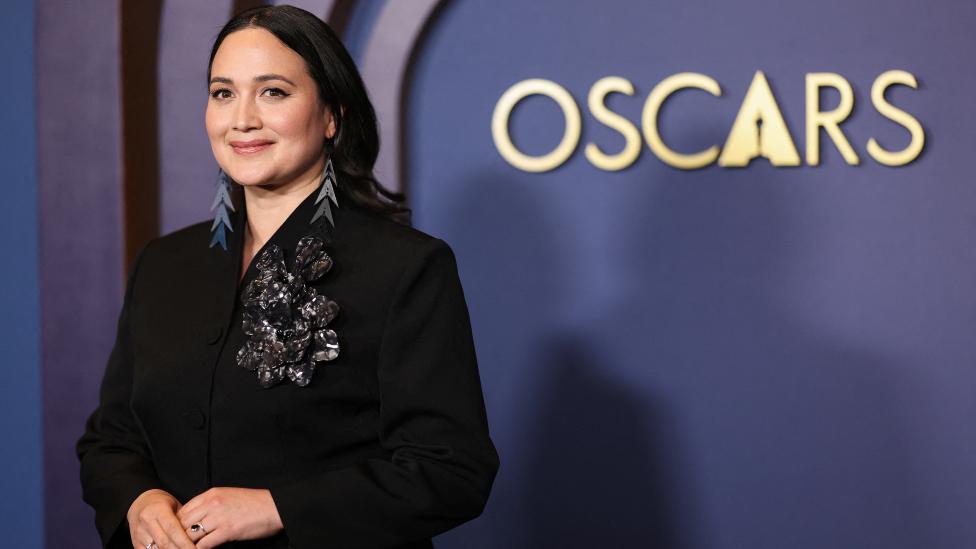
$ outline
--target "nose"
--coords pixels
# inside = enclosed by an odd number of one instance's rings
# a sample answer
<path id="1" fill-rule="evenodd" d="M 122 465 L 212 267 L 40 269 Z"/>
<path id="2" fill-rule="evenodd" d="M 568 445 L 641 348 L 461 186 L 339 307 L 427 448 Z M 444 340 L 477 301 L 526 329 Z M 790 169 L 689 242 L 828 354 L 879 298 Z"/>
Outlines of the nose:
<path id="1" fill-rule="evenodd" d="M 247 131 L 253 128 L 261 128 L 260 118 L 257 106 L 253 100 L 247 98 L 243 98 L 237 103 L 234 121 L 234 130 L 241 131 Z"/>

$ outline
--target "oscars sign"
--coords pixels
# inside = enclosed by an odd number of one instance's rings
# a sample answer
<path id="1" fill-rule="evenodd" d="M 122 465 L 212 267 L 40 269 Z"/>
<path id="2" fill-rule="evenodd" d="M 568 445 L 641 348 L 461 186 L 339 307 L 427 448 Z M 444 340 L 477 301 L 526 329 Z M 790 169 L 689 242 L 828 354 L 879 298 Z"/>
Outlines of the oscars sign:
<path id="1" fill-rule="evenodd" d="M 698 73 L 679 73 L 664 79 L 647 96 L 640 119 L 643 138 L 656 157 L 672 167 L 688 170 L 703 168 L 717 162 L 720 167 L 745 167 L 756 157 L 766 158 L 774 167 L 800 166 L 801 158 L 763 71 L 757 71 L 743 100 L 723 146 L 714 145 L 704 150 L 689 154 L 676 152 L 663 141 L 658 126 L 658 113 L 669 96 L 682 89 L 699 89 L 717 97 L 722 95 L 721 85 L 709 76 Z M 543 172 L 559 167 L 575 152 L 581 136 L 581 115 L 579 107 L 568 91 L 557 83 L 542 79 L 529 79 L 517 83 L 504 92 L 495 106 L 491 126 L 494 143 L 501 156 L 514 167 L 529 172 Z M 848 165 L 860 164 L 860 158 L 840 127 L 851 113 L 855 102 L 852 86 L 843 76 L 835 73 L 807 73 L 805 94 L 806 165 L 815 166 L 820 162 L 821 128 L 839 151 Z M 614 171 L 625 169 L 636 161 L 641 150 L 641 133 L 631 121 L 608 109 L 604 99 L 611 93 L 634 94 L 633 84 L 625 78 L 610 76 L 601 79 L 592 86 L 588 95 L 588 109 L 596 120 L 621 134 L 626 143 L 622 151 L 612 154 L 603 151 L 594 143 L 587 144 L 583 153 L 590 163 L 603 170 Z M 537 94 L 551 98 L 562 110 L 566 127 L 561 142 L 550 152 L 540 156 L 530 156 L 517 149 L 509 135 L 509 120 L 512 110 L 522 99 Z M 907 147 L 898 151 L 885 150 L 872 136 L 865 145 L 867 154 L 877 162 L 889 166 L 902 166 L 915 160 L 923 149 L 925 137 L 923 128 L 916 118 L 888 102 L 884 92 L 893 85 L 905 85 L 917 90 L 917 79 L 907 71 L 893 70 L 878 75 L 871 88 L 871 102 L 879 114 L 906 128 L 911 138 Z M 822 111 L 819 102 L 821 88 L 834 88 L 840 95 L 840 104 L 832 111 Z"/>

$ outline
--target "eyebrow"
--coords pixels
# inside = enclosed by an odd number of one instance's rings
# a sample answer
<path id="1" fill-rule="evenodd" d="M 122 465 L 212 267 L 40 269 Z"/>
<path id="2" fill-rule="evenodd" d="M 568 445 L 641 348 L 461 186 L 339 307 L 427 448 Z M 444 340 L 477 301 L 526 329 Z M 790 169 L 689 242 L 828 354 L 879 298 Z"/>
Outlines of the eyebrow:
<path id="1" fill-rule="evenodd" d="M 253 81 L 258 82 L 264 82 L 274 80 L 280 80 L 297 87 L 290 79 L 278 74 L 264 74 L 253 77 Z M 218 77 L 220 76 L 211 78 L 210 84 L 217 83 L 233 84 L 233 80 L 225 77 Z"/>

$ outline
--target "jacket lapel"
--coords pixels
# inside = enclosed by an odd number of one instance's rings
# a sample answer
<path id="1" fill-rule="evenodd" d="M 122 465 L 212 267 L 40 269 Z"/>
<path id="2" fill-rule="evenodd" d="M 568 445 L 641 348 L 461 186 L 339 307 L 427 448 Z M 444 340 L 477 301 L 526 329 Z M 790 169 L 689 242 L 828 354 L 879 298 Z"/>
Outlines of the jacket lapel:
<path id="1" fill-rule="evenodd" d="M 243 256 L 244 234 L 247 217 L 246 201 L 239 192 L 239 206 L 231 216 L 231 230 L 228 235 L 228 250 L 215 246 L 210 249 L 208 255 L 212 268 L 208 270 L 215 275 L 207 278 L 203 291 L 212 296 L 215 309 L 211 317 L 214 324 L 206 329 L 204 337 L 211 350 L 210 364 L 216 368 L 221 348 L 225 343 L 227 335 L 233 328 L 234 315 L 238 297 L 257 274 L 256 260 L 271 244 L 281 247 L 288 261 L 292 260 L 298 240 L 307 235 L 314 234 L 323 238 L 329 244 L 331 227 L 324 217 L 311 224 L 317 207 L 315 200 L 318 193 L 317 189 L 300 203 L 279 228 L 251 260 L 242 280 L 240 274 Z M 201 242 L 200 246 L 205 246 L 207 242 Z M 340 208 L 334 208 L 334 214 Z"/>

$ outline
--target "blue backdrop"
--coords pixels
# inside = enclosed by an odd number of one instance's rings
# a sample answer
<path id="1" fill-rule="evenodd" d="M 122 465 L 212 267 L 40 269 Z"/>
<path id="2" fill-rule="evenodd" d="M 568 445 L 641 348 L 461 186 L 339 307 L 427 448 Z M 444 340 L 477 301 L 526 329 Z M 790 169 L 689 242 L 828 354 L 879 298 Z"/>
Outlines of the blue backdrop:
<path id="1" fill-rule="evenodd" d="M 4 352 L 0 364 L 0 458 L 0 529 L 3 533 L 0 544 L 5 547 L 39 547 L 42 539 L 42 466 L 38 267 L 38 211 L 36 179 L 36 150 L 34 60 L 34 0 L 18 0 L 4 5 L 4 14 L 0 21 L 0 61 L 8 94 L 0 104 L 0 116 L 4 129 L 1 158 L 5 169 L 3 213 L 0 217 L 0 232 L 5 257 L 3 273 L 0 277 L 0 309 L 4 312 L 0 325 Z"/>
<path id="2" fill-rule="evenodd" d="M 456 249 L 473 317 L 493 434 L 502 455 L 502 467 L 486 517 L 445 538 L 449 547 L 859 548 L 970 547 L 976 540 L 973 343 L 976 197 L 971 182 L 974 71 L 966 53 L 974 50 L 974 5 L 961 2 L 666 2 L 539 2 L 457 2 L 442 10 L 418 56 L 407 116 L 408 182 L 419 228 L 447 239 Z M 761 157 L 742 169 L 675 170 L 644 146 L 637 163 L 622 172 L 599 171 L 582 154 L 589 141 L 614 154 L 625 141 L 587 112 L 587 92 L 604 76 L 623 76 L 635 84 L 635 95 L 611 94 L 607 105 L 640 127 L 642 105 L 653 86 L 669 75 L 693 70 L 720 82 L 723 96 L 683 91 L 666 102 L 660 124 L 664 141 L 683 153 L 723 144 L 756 70 L 765 72 L 800 154 L 804 156 L 805 74 L 835 71 L 854 87 L 855 111 L 842 127 L 862 162 L 850 167 L 823 133 L 820 165 L 776 169 Z M 511 85 L 528 78 L 548 78 L 569 90 L 583 113 L 582 142 L 564 166 L 542 174 L 522 172 L 504 161 L 493 144 L 489 122 L 497 100 Z M 916 75 L 920 88 L 893 87 L 887 100 L 915 116 L 926 130 L 925 152 L 912 163 L 895 169 L 878 164 L 864 150 L 870 136 L 892 151 L 906 147 L 910 134 L 872 108 L 869 89 L 877 76 L 896 68 Z M 512 140 L 529 155 L 553 149 L 563 134 L 562 111 L 548 98 L 532 96 L 518 105 L 511 119 Z M 823 93 L 823 111 L 837 106 L 837 93 Z"/>

